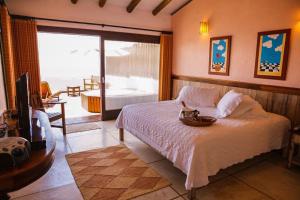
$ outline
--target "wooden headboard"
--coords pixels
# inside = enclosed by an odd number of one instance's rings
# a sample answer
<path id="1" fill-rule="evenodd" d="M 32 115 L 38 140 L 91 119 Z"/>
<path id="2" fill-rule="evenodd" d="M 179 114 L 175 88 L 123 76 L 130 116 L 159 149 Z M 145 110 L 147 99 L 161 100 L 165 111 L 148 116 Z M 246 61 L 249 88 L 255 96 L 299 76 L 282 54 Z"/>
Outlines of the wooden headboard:
<path id="1" fill-rule="evenodd" d="M 248 94 L 262 105 L 266 111 L 286 116 L 291 120 L 293 124 L 300 124 L 300 89 L 294 88 L 275 86 L 257 84 L 249 83 L 234 81 L 230 81 L 217 79 L 203 78 L 184 76 L 172 75 L 172 98 L 176 98 L 179 92 L 183 86 L 190 85 L 196 86 L 213 87 L 219 89 L 220 97 L 230 90 L 234 89 L 244 94 Z"/>

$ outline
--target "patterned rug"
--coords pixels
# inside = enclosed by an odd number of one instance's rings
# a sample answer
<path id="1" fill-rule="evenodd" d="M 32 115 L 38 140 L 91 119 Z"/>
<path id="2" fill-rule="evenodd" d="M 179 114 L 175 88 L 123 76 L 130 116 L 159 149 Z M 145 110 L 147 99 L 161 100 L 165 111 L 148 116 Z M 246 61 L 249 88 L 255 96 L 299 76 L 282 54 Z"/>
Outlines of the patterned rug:
<path id="1" fill-rule="evenodd" d="M 99 115 L 93 115 L 89 116 L 77 117 L 66 118 L 66 125 L 77 124 L 84 123 L 97 122 L 101 121 L 101 116 Z M 61 118 L 60 120 L 57 120 L 53 122 L 50 122 L 52 123 L 50 124 L 57 125 L 61 126 L 62 124 Z"/>
<path id="2" fill-rule="evenodd" d="M 75 124 L 71 124 L 66 126 L 66 132 L 67 134 L 71 133 L 82 132 L 92 130 L 101 129 L 102 125 L 101 126 L 101 122 L 93 122 L 89 123 L 85 123 Z"/>
<path id="3" fill-rule="evenodd" d="M 141 160 L 126 147 L 123 145 L 109 147 L 65 155 L 77 185 L 85 200 L 125 200 L 157 190 L 170 185 L 168 181 L 162 177 L 149 166 Z"/>

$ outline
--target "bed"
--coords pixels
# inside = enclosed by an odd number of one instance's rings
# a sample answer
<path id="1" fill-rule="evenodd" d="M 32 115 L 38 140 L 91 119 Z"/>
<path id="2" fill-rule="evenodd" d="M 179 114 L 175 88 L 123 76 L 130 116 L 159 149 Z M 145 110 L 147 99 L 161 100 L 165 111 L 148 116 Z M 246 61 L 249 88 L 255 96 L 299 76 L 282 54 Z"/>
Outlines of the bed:
<path id="1" fill-rule="evenodd" d="M 150 102 L 157 101 L 158 99 L 158 94 L 156 93 L 151 93 L 146 91 L 130 89 L 106 89 L 106 110 L 112 110 L 119 109 L 126 105 L 135 103 Z M 100 113 L 101 111 L 101 103 L 100 90 L 93 90 L 89 91 L 83 92 L 81 94 L 81 104 L 83 108 L 89 112 Z"/>
<path id="2" fill-rule="evenodd" d="M 272 113 L 268 113 L 264 116 L 257 116 L 253 113 L 239 118 L 230 118 L 218 119 L 216 123 L 209 127 L 190 127 L 182 124 L 177 118 L 181 107 L 174 101 L 164 101 L 166 102 L 146 103 L 124 106 L 116 122 L 116 127 L 120 129 L 120 137 L 122 140 L 123 128 L 134 135 L 158 151 L 187 175 L 185 186 L 187 190 L 204 186 L 209 183 L 208 177 L 214 175 L 220 170 L 260 154 L 276 149 L 280 149 L 285 144 L 287 133 L 290 127 L 290 121 L 285 117 Z M 217 116 L 216 108 L 210 107 L 198 108 L 202 115 L 206 115 Z"/>

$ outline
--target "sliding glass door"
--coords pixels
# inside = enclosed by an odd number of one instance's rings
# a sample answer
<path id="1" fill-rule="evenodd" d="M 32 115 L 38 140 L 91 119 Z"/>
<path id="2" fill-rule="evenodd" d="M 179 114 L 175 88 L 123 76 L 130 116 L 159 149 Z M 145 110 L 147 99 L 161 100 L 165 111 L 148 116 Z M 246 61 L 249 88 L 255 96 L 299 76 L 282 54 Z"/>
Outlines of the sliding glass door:
<path id="1" fill-rule="evenodd" d="M 100 77 L 100 36 L 99 31 L 93 31 L 73 29 L 59 28 L 39 27 L 38 37 L 40 69 L 41 81 L 41 96 L 45 99 L 51 99 L 53 95 L 67 102 L 65 108 L 66 118 L 76 121 L 75 118 L 81 119 L 87 121 L 97 119 L 100 117 Z M 50 112 L 60 112 L 60 106 L 53 106 L 55 107 L 48 108 Z M 91 97 L 93 101 L 88 101 Z"/>
<path id="2" fill-rule="evenodd" d="M 104 50 L 103 53 L 103 61 L 102 63 L 104 66 L 102 70 L 103 89 L 102 94 L 102 115 L 103 119 L 115 119 L 122 108 L 127 105 L 139 103 L 152 102 L 158 101 L 158 90 L 159 68 L 159 61 L 160 51 L 159 38 L 155 37 L 149 38 L 145 40 L 143 37 L 139 38 L 134 38 L 128 39 L 128 37 L 122 37 L 122 35 L 117 35 L 117 37 L 104 37 L 102 46 Z"/>
<path id="3" fill-rule="evenodd" d="M 160 40 L 159 36 L 154 36 L 114 32 L 80 29 L 39 26 L 38 38 L 40 67 L 41 77 L 51 90 L 52 94 L 57 92 L 62 93 L 60 96 L 67 101 L 66 108 L 67 116 L 88 116 L 100 114 L 103 120 L 115 119 L 123 107 L 130 104 L 149 102 L 153 102 L 158 100 L 158 90 L 160 47 Z M 51 94 L 46 91 L 46 97 Z"/>

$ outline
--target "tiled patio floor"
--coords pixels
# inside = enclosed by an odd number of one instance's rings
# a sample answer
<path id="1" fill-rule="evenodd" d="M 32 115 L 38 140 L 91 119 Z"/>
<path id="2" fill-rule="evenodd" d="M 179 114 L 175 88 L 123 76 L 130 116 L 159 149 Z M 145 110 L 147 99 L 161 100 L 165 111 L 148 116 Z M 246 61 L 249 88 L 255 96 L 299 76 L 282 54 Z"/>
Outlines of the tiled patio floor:
<path id="1" fill-rule="evenodd" d="M 66 118 L 73 118 L 89 116 L 95 115 L 99 115 L 99 113 L 92 113 L 87 111 L 83 108 L 81 106 L 81 97 L 79 96 L 71 97 L 73 96 L 67 96 L 67 94 L 66 93 L 62 93 L 60 96 L 60 99 L 67 102 L 65 105 L 65 110 Z M 60 112 L 61 110 L 60 105 L 57 105 L 52 108 L 48 108 L 49 112 Z"/>

